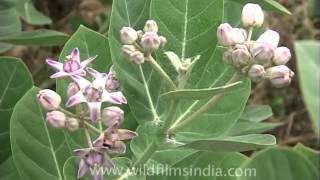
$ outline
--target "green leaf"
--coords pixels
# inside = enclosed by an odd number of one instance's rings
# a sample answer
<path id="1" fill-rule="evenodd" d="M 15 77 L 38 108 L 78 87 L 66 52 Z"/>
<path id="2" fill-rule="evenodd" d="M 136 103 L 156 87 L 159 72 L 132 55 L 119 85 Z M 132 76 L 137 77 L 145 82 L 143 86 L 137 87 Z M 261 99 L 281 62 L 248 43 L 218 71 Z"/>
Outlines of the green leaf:
<path id="1" fill-rule="evenodd" d="M 0 28 L 0 37 L 4 37 L 9 35 L 12 34 L 17 33 L 21 31 L 21 27 L 20 20 L 17 13 L 15 8 L 14 7 L 10 7 L 12 8 L 0 9 L 0 23 L 1 21 Z M 4 43 L 0 43 L 0 53 L 4 52 L 12 48 L 14 46 Z"/>
<path id="2" fill-rule="evenodd" d="M 320 156 L 320 152 L 318 151 L 305 146 L 303 144 L 299 143 L 294 147 L 294 150 L 299 153 L 303 156 L 317 169 L 319 169 L 319 162 Z"/>
<path id="3" fill-rule="evenodd" d="M 16 105 L 11 118 L 10 132 L 13 160 L 23 180 L 41 180 L 45 179 L 50 180 L 64 180 L 62 172 L 62 168 L 64 163 L 71 153 L 71 149 L 66 142 L 64 132 L 60 129 L 48 127 L 46 122 L 44 113 L 37 103 L 36 96 L 39 90 L 40 89 L 34 87 L 27 92 L 19 101 Z"/>
<path id="4" fill-rule="evenodd" d="M 301 87 L 304 99 L 306 105 L 312 121 L 313 121 L 314 128 L 316 132 L 319 132 L 319 119 L 320 117 L 319 112 L 320 86 L 319 84 L 320 80 L 318 74 L 319 74 L 320 60 L 320 56 L 319 52 L 320 46 L 320 41 L 295 41 L 295 50 L 297 58 L 298 64 L 298 71 L 300 86 Z"/>
<path id="5" fill-rule="evenodd" d="M 231 136 L 245 135 L 248 134 L 256 134 L 266 132 L 276 128 L 283 125 L 283 123 L 277 123 L 259 122 L 255 122 L 243 120 L 238 120 L 235 125 L 229 130 L 227 134 Z"/>
<path id="6" fill-rule="evenodd" d="M 226 152 L 238 152 L 252 150 L 259 149 L 274 145 L 276 144 L 276 140 L 274 136 L 266 134 L 253 134 L 240 136 L 222 137 L 212 138 L 202 137 L 200 135 L 193 133 L 178 133 L 175 139 L 179 144 L 182 144 L 177 147 L 185 148 L 189 148 L 199 150 L 211 151 Z"/>
<path id="7" fill-rule="evenodd" d="M 181 66 L 182 65 L 181 60 L 178 56 L 178 55 L 173 52 L 169 51 L 168 52 L 164 52 L 165 55 L 167 56 L 171 63 L 174 67 L 177 72 L 179 72 L 179 69 Z"/>
<path id="8" fill-rule="evenodd" d="M 272 117 L 273 113 L 271 107 L 267 105 L 258 105 L 250 106 L 251 105 L 247 106 L 246 107 L 243 112 L 241 116 L 240 117 L 241 120 L 245 120 L 255 122 L 259 122 L 267 119 L 271 117 Z"/>
<path id="9" fill-rule="evenodd" d="M 4 163 L 0 164 L 0 180 L 19 180 L 21 179 L 17 170 L 13 161 L 12 157 L 9 157 Z"/>
<path id="10" fill-rule="evenodd" d="M 79 48 L 80 54 L 80 59 L 83 60 L 93 56 L 98 55 L 96 59 L 92 62 L 91 67 L 101 72 L 108 72 L 110 66 L 111 60 L 109 48 L 108 39 L 102 35 L 86 27 L 81 25 L 78 29 L 70 38 L 65 45 L 60 55 L 59 60 L 62 63 L 75 47 Z M 62 97 L 65 101 L 67 98 L 66 93 L 67 87 L 70 81 L 68 78 L 61 78 L 57 80 L 57 91 Z"/>
<path id="11" fill-rule="evenodd" d="M 22 61 L 23 60 L 15 58 L 9 57 L 0 57 L 0 69 L 1 73 L 0 80 L 0 123 L 1 124 L 0 129 L 0 147 L 1 145 L 0 154 L 0 164 L 5 160 L 11 156 L 10 144 L 9 129 L 10 119 L 13 109 L 15 105 L 22 96 L 31 88 L 33 83 L 31 75 L 28 69 Z"/>
<path id="12" fill-rule="evenodd" d="M 183 180 L 187 179 L 192 180 L 199 180 L 197 179 L 206 180 L 213 180 L 211 179 L 220 180 L 235 180 L 231 171 L 230 170 L 228 175 L 228 170 L 230 169 L 239 167 L 247 158 L 247 157 L 239 153 L 225 153 L 203 152 L 197 152 L 189 155 L 177 162 L 167 168 L 159 169 L 164 171 L 161 176 L 156 176 L 149 179 L 156 180 Z M 167 165 L 163 167 L 168 167 Z"/>
<path id="13" fill-rule="evenodd" d="M 229 1 L 233 1 L 241 4 L 244 5 L 247 3 L 256 3 L 262 6 L 262 8 L 267 10 L 279 12 L 290 15 L 292 14 L 289 10 L 279 3 L 277 1 L 273 0 L 227 0 Z M 239 17 L 240 19 L 240 16 Z"/>
<path id="14" fill-rule="evenodd" d="M 42 29 L 38 30 L 28 31 L 25 31 L 21 32 L 10 35 L 4 37 L 0 37 L 0 42 L 3 42 L 16 45 L 29 45 L 50 46 L 61 45 L 63 44 L 67 41 L 69 37 L 65 34 L 57 31 Z"/>
<path id="15" fill-rule="evenodd" d="M 41 25 L 50 24 L 52 23 L 51 19 L 44 15 L 35 8 L 32 1 L 30 0 L 20 0 L 19 3 L 16 4 L 16 7 L 17 11 L 22 18 L 28 23 L 34 25 Z"/>
<path id="16" fill-rule="evenodd" d="M 145 180 L 146 178 L 143 174 L 139 175 L 139 171 L 135 172 L 134 171 L 131 175 L 128 170 L 131 169 L 132 165 L 132 164 L 131 160 L 126 158 L 120 157 L 114 157 L 116 158 L 112 158 L 112 160 L 114 163 L 116 168 L 114 169 L 117 171 L 108 171 L 111 173 L 106 173 L 104 177 L 109 180 L 123 180 L 121 179 L 130 180 Z"/>
<path id="17" fill-rule="evenodd" d="M 163 100 L 174 99 L 183 99 L 196 100 L 208 98 L 221 94 L 227 94 L 230 90 L 231 92 L 238 89 L 242 84 L 242 82 L 235 82 L 237 83 L 232 83 L 224 86 L 212 88 L 202 89 L 187 89 L 172 91 L 165 93 L 161 94 L 160 98 L 165 99 Z"/>
<path id="18" fill-rule="evenodd" d="M 312 165 L 312 164 L 305 159 L 298 153 L 291 149 L 287 148 L 271 148 L 259 152 L 253 155 L 251 159 L 245 162 L 240 168 L 243 169 L 255 169 L 255 174 L 253 171 L 250 177 L 248 174 L 242 174 L 237 180 L 272 180 L 276 179 L 287 180 L 316 180 L 317 176 L 316 169 Z"/>

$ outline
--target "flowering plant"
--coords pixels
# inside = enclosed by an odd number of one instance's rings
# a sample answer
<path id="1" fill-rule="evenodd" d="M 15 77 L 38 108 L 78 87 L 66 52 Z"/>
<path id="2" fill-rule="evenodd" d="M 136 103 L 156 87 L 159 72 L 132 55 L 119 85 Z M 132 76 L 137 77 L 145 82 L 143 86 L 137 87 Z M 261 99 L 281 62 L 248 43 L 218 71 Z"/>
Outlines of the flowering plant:
<path id="1" fill-rule="evenodd" d="M 264 13 L 260 5 L 250 3 L 243 6 L 241 17 L 241 27 L 233 27 L 227 22 L 223 23 L 224 2 L 207 0 L 200 3 L 194 0 L 178 1 L 174 3 L 169 0 L 116 0 L 113 4 L 110 27 L 107 37 L 85 27 L 81 26 L 65 45 L 58 60 L 46 59 L 46 64 L 55 71 L 49 78 L 56 79 L 56 90 L 32 88 L 19 100 L 12 114 L 10 130 L 12 151 L 15 167 L 23 179 L 53 179 L 57 180 L 90 179 L 98 180 L 107 179 L 179 179 L 186 175 L 192 179 L 203 179 L 222 176 L 231 179 L 258 179 L 263 177 L 263 166 L 254 166 L 256 162 L 239 152 L 253 151 L 277 145 L 274 135 L 262 133 L 277 126 L 273 124 L 267 125 L 259 122 L 273 114 L 268 106 L 245 107 L 251 88 L 251 82 L 256 83 L 265 81 L 277 89 L 289 86 L 295 73 L 286 66 L 292 55 L 287 47 L 279 46 L 280 35 L 275 31 L 263 28 L 263 34 L 255 33 L 264 23 Z M 203 174 L 194 174 L 194 168 L 205 169 L 208 165 L 218 168 L 215 173 L 210 167 L 211 174 L 207 177 Z M 255 175 L 231 173 L 230 169 L 243 169 L 256 167 Z M 269 155 L 284 153 L 287 149 L 270 148 L 263 152 Z M 179 167 L 181 172 L 171 177 L 171 170 Z M 311 172 L 308 177 L 315 178 L 315 173 Z M 308 160 L 303 165 L 311 166 Z M 285 157 L 290 158 L 291 150 Z"/>

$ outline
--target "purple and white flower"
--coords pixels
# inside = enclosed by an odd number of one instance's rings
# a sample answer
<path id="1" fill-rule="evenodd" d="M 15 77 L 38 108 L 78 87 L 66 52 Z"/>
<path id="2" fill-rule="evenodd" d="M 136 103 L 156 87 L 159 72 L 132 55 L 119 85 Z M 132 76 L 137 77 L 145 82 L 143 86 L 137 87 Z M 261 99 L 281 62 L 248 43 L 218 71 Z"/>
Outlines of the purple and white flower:
<path id="1" fill-rule="evenodd" d="M 90 111 L 90 118 L 92 122 L 97 122 L 101 115 L 101 106 L 103 102 L 108 102 L 114 104 L 126 104 L 127 102 L 126 98 L 124 96 L 121 91 L 113 92 L 108 92 L 105 88 L 106 83 L 108 76 L 106 73 L 100 73 L 95 79 L 93 82 L 91 82 L 87 80 L 80 76 L 76 75 L 71 76 L 71 77 L 78 85 L 80 89 L 80 91 L 74 95 L 69 98 L 65 106 L 68 107 L 72 107 L 76 105 L 84 102 L 87 103 L 88 107 Z"/>
<path id="2" fill-rule="evenodd" d="M 67 56 L 67 59 L 62 63 L 59 62 L 51 59 L 47 59 L 46 62 L 48 65 L 57 70 L 58 71 L 54 74 L 49 77 L 51 78 L 58 78 L 62 77 L 75 75 L 84 76 L 86 75 L 84 68 L 88 66 L 97 56 L 94 56 L 80 62 L 80 53 L 78 48 L 74 48 L 69 56 Z"/>

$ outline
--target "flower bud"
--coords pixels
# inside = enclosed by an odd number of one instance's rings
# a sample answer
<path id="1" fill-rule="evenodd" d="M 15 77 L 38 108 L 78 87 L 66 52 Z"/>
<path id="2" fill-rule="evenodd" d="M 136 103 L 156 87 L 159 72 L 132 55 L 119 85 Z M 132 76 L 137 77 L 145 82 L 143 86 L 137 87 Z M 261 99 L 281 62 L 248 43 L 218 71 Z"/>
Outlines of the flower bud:
<path id="1" fill-rule="evenodd" d="M 242 45 L 238 44 L 239 45 L 236 45 L 234 50 L 232 52 L 232 61 L 234 66 L 238 68 L 240 68 L 249 64 L 251 60 L 251 54 L 250 54 L 248 49 L 246 45 Z"/>
<path id="2" fill-rule="evenodd" d="M 256 42 L 251 46 L 250 50 L 255 62 L 258 64 L 263 65 L 268 64 L 270 63 L 272 58 L 274 55 L 274 53 L 275 49 L 271 45 L 267 43 L 262 43 Z"/>
<path id="3" fill-rule="evenodd" d="M 147 21 L 146 22 L 144 27 L 144 31 L 147 32 L 158 32 L 158 28 L 157 23 L 153 20 L 149 20 Z"/>
<path id="4" fill-rule="evenodd" d="M 231 49 L 228 49 L 228 50 L 224 52 L 223 57 L 224 62 L 231 65 L 233 63 L 232 60 L 232 53 L 233 49 L 229 48 Z"/>
<path id="5" fill-rule="evenodd" d="M 285 64 L 290 60 L 291 56 L 290 50 L 286 47 L 278 47 L 275 51 L 273 59 L 272 59 L 274 64 L 279 65 L 283 65 Z"/>
<path id="6" fill-rule="evenodd" d="M 264 14 L 260 6 L 261 5 L 256 4 L 248 3 L 243 8 L 241 17 L 242 23 L 244 27 L 259 27 L 263 24 L 264 20 Z"/>
<path id="7" fill-rule="evenodd" d="M 56 92 L 49 89 L 43 89 L 45 90 L 40 90 L 37 96 L 38 102 L 41 106 L 44 109 L 49 111 L 58 109 L 58 106 L 59 108 L 61 102 L 61 98 L 59 94 L 56 93 Z"/>
<path id="8" fill-rule="evenodd" d="M 272 30 L 268 30 L 261 35 L 260 36 L 257 40 L 256 42 L 263 43 L 267 43 L 273 47 L 273 48 L 277 48 L 277 47 L 279 43 L 280 37 L 278 32 Z"/>
<path id="9" fill-rule="evenodd" d="M 266 73 L 264 67 L 261 65 L 256 64 L 252 66 L 251 67 L 248 72 L 248 76 L 250 77 L 252 81 L 257 82 L 261 81 L 264 77 Z"/>
<path id="10" fill-rule="evenodd" d="M 51 111 L 53 112 L 48 112 L 47 115 L 47 121 L 49 124 L 51 126 L 55 128 L 65 128 L 66 126 L 66 116 L 63 112 L 57 111 Z"/>
<path id="11" fill-rule="evenodd" d="M 224 46 L 232 46 L 238 43 L 242 43 L 245 41 L 246 35 L 245 31 L 241 30 L 242 29 L 232 28 L 228 23 L 224 23 L 219 26 L 217 31 L 217 35 L 219 43 L 220 44 Z"/>
<path id="12" fill-rule="evenodd" d="M 68 97 L 70 97 L 74 95 L 78 92 L 80 91 L 80 89 L 78 85 L 76 83 L 72 82 L 68 85 L 67 92 Z"/>
<path id="13" fill-rule="evenodd" d="M 162 48 L 166 45 L 167 41 L 167 39 L 163 36 L 158 37 L 160 38 L 160 48 Z"/>
<path id="14" fill-rule="evenodd" d="M 275 66 L 270 68 L 266 70 L 266 74 L 269 79 L 271 83 L 274 87 L 279 88 L 284 87 L 290 84 L 292 79 L 294 75 L 294 72 L 290 70 L 287 66 L 283 65 L 278 65 L 280 66 Z"/>
<path id="15" fill-rule="evenodd" d="M 105 108 L 103 110 L 102 116 L 102 120 L 106 126 L 110 127 L 114 126 L 115 123 L 119 124 L 118 125 L 122 123 L 124 118 L 124 111 L 118 107 L 116 106 L 113 106 Z"/>
<path id="16" fill-rule="evenodd" d="M 67 118 L 66 123 L 65 125 L 68 130 L 73 132 L 74 131 L 78 129 L 79 127 L 79 123 L 77 119 L 73 118 Z"/>
<path id="17" fill-rule="evenodd" d="M 123 45 L 122 48 L 123 53 L 128 56 L 131 56 L 129 55 L 136 51 L 134 46 L 132 45 Z"/>
<path id="18" fill-rule="evenodd" d="M 140 64 L 144 63 L 144 54 L 139 51 L 136 51 L 130 54 L 130 60 L 135 64 Z"/>
<path id="19" fill-rule="evenodd" d="M 120 31 L 120 38 L 122 43 L 127 45 L 131 45 L 132 44 L 138 39 L 138 35 L 136 31 L 133 28 L 129 27 L 123 27 Z"/>
<path id="20" fill-rule="evenodd" d="M 142 36 L 141 41 L 141 45 L 142 47 L 145 51 L 150 53 L 151 52 L 158 49 L 159 48 L 161 43 L 161 39 L 160 38 L 156 32 L 147 32 Z"/>

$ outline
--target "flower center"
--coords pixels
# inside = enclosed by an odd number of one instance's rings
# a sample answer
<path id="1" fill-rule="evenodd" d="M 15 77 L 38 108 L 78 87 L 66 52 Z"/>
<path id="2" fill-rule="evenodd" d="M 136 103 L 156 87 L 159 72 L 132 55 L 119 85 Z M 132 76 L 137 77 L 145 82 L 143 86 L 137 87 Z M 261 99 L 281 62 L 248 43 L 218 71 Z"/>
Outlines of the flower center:
<path id="1" fill-rule="evenodd" d="M 88 102 L 100 102 L 102 101 L 102 97 L 103 89 L 97 89 L 91 86 L 89 86 L 83 90 L 83 94 L 86 98 Z"/>
<path id="2" fill-rule="evenodd" d="M 80 69 L 81 66 L 80 65 L 77 61 L 72 60 L 68 60 L 64 62 L 63 65 L 63 69 L 64 71 L 69 73 L 72 72 L 73 72 Z"/>

